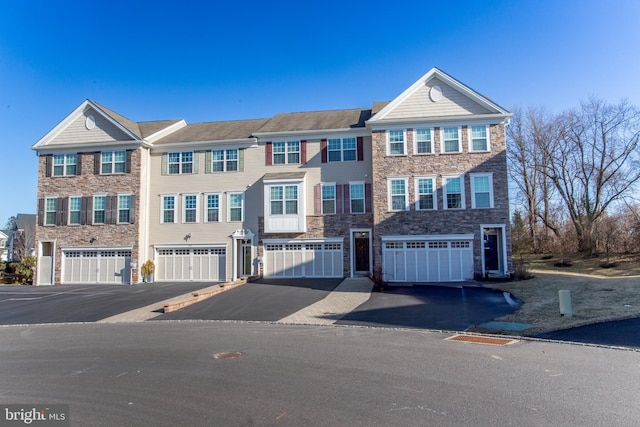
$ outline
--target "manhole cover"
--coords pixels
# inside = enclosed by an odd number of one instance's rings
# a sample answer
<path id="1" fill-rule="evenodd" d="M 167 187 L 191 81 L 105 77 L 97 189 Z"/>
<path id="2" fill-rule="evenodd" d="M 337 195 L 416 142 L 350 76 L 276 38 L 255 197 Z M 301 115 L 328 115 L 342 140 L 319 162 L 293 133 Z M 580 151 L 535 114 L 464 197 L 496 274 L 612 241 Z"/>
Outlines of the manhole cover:
<path id="1" fill-rule="evenodd" d="M 508 345 L 517 342 L 517 340 L 490 337 L 470 335 L 456 335 L 451 337 L 446 338 L 446 340 L 466 342 L 482 344 L 495 345 Z"/>
<path id="2" fill-rule="evenodd" d="M 212 359 L 228 359 L 237 358 L 243 355 L 243 353 L 241 352 L 236 351 L 234 352 L 226 352 L 216 353 L 211 356 Z"/>

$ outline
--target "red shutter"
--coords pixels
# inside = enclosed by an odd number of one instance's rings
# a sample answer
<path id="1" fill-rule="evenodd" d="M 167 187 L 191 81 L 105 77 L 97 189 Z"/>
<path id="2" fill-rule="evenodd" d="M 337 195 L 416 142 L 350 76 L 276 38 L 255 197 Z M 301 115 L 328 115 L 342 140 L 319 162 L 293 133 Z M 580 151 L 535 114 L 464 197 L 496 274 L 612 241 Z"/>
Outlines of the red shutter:
<path id="1" fill-rule="evenodd" d="M 357 160 L 359 161 L 363 161 L 364 159 L 364 149 L 363 145 L 364 145 L 363 141 L 363 137 L 357 137 Z"/>
<path id="2" fill-rule="evenodd" d="M 371 213 L 372 211 L 372 184 L 368 183 L 365 183 L 365 212 L 367 213 Z"/>
<path id="3" fill-rule="evenodd" d="M 327 163 L 328 159 L 328 152 L 327 143 L 327 139 L 321 139 L 321 162 L 323 163 Z"/>
<path id="4" fill-rule="evenodd" d="M 349 214 L 351 213 L 350 208 L 351 210 L 350 199 L 350 186 L 349 184 L 345 184 L 344 186 L 343 184 L 343 190 L 344 198 L 343 205 L 344 213 Z"/>
<path id="5" fill-rule="evenodd" d="M 307 161 L 307 150 L 306 152 L 307 145 L 307 141 L 305 140 L 301 140 L 300 145 L 300 162 L 301 164 L 305 164 Z"/>
<path id="6" fill-rule="evenodd" d="M 265 147 L 265 164 L 268 166 L 272 165 L 272 142 L 266 142 Z"/>
<path id="7" fill-rule="evenodd" d="M 321 188 L 321 184 L 316 184 L 314 187 L 314 214 L 317 215 L 321 215 L 322 213 L 322 201 Z"/>
<path id="8" fill-rule="evenodd" d="M 336 196 L 335 206 L 336 214 L 342 214 L 344 211 L 343 194 L 342 185 L 337 184 L 335 187 L 335 198 Z"/>

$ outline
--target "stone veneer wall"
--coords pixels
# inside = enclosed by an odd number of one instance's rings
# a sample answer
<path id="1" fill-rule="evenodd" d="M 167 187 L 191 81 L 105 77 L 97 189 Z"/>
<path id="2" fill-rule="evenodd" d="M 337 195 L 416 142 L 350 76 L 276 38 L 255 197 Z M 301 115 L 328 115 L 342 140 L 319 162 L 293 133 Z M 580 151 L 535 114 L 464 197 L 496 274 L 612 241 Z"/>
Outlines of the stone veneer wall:
<path id="1" fill-rule="evenodd" d="M 129 193 L 136 196 L 135 205 L 135 220 L 133 224 L 66 225 L 60 226 L 36 225 L 36 241 L 43 240 L 56 240 L 56 247 L 54 273 L 54 283 L 61 284 L 61 271 L 62 255 L 61 246 L 91 246 L 90 238 L 97 237 L 93 245 L 97 247 L 112 246 L 132 246 L 132 262 L 137 261 L 139 252 L 138 241 L 140 224 L 141 149 L 132 151 L 131 160 L 131 172 L 123 174 L 101 175 L 94 175 L 94 153 L 78 153 L 82 165 L 81 175 L 64 177 L 47 177 L 45 173 L 45 155 L 40 156 L 39 161 L 38 184 L 38 200 L 50 196 L 61 198 L 72 196 L 91 196 L 99 194 L 114 195 L 121 193 Z M 138 283 L 139 268 L 132 270 L 131 284 Z"/>
<path id="2" fill-rule="evenodd" d="M 382 265 L 382 247 L 381 236 L 390 235 L 467 234 L 474 234 L 474 271 L 478 273 L 482 271 L 482 264 L 480 224 L 505 224 L 505 243 L 507 247 L 507 260 L 505 260 L 507 271 L 511 270 L 511 234 L 510 229 L 507 172 L 506 143 L 504 124 L 490 126 L 490 143 L 491 151 L 487 153 L 468 153 L 468 127 L 462 126 L 462 153 L 440 154 L 440 135 L 439 128 L 435 128 L 434 137 L 434 154 L 424 155 L 413 155 L 413 133 L 411 128 L 407 129 L 407 156 L 386 156 L 386 131 L 374 131 L 372 137 L 373 165 L 374 265 L 378 266 Z M 482 173 L 493 172 L 494 209 L 471 209 L 470 173 Z M 464 173 L 465 209 L 459 210 L 443 210 L 442 175 Z M 437 201 L 437 211 L 416 211 L 414 205 L 416 199 L 414 177 L 436 175 Z M 393 212 L 388 211 L 387 177 L 407 177 L 409 201 L 411 206 L 409 211 Z"/>
<path id="3" fill-rule="evenodd" d="M 258 248 L 258 256 L 264 256 L 263 245 L 262 239 L 286 239 L 337 238 L 335 237 L 344 238 L 343 245 L 343 268 L 344 278 L 349 276 L 351 267 L 350 230 L 354 228 L 373 228 L 373 215 L 369 213 L 365 214 L 346 214 L 306 216 L 307 233 L 264 233 L 264 217 L 259 217 Z"/>

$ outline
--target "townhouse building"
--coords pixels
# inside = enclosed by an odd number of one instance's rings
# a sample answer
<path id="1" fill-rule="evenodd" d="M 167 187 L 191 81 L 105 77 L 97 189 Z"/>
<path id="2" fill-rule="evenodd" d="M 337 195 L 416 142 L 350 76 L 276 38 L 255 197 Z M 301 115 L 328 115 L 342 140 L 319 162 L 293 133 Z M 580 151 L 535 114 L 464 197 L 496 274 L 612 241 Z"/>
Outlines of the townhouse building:
<path id="1" fill-rule="evenodd" d="M 271 118 L 187 124 L 184 120 L 135 122 L 88 99 L 32 147 L 39 155 L 37 248 L 38 266 L 35 284 L 76 283 L 139 283 L 141 265 L 150 258 L 156 265 L 154 281 L 230 281 L 244 276 L 287 277 L 343 277 L 363 275 L 379 270 L 388 282 L 442 282 L 509 274 L 511 261 L 506 162 L 505 128 L 511 113 L 434 67 L 391 102 L 373 103 L 369 108 L 278 114 Z"/>

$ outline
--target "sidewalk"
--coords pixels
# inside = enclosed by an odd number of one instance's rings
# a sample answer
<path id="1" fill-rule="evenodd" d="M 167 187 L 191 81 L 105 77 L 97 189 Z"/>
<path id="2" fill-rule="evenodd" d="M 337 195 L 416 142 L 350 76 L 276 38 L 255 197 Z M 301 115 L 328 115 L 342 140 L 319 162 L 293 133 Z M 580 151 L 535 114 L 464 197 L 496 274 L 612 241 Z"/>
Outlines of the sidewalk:
<path id="1" fill-rule="evenodd" d="M 342 282 L 326 297 L 322 300 L 284 318 L 279 320 L 278 323 L 295 324 L 332 325 L 338 320 L 365 302 L 370 298 L 373 282 L 369 279 L 365 277 L 359 277 L 355 278 L 347 278 Z"/>

